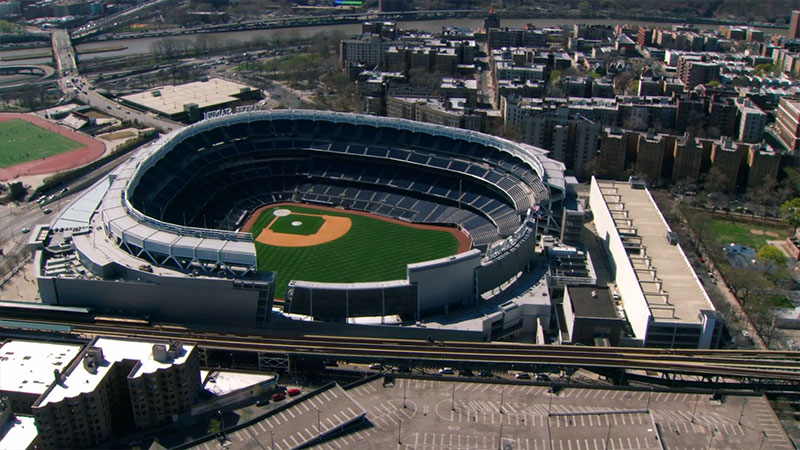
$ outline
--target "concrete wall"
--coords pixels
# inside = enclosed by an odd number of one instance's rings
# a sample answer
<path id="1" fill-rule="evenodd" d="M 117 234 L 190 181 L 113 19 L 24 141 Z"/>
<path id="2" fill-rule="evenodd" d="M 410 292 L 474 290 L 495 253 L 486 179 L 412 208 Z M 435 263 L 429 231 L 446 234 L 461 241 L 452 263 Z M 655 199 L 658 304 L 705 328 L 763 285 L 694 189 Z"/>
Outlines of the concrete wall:
<path id="1" fill-rule="evenodd" d="M 55 304 L 66 306 L 81 306 L 95 308 L 100 311 L 117 312 L 135 315 L 149 315 L 152 320 L 168 322 L 191 322 L 212 325 L 235 325 L 247 328 L 256 326 L 258 295 L 258 291 L 234 289 L 232 280 L 220 279 L 161 277 L 158 282 L 138 281 L 122 281 L 41 277 L 40 285 L 52 285 L 55 295 Z"/>
<path id="2" fill-rule="evenodd" d="M 610 212 L 605 202 L 596 179 L 592 177 L 590 192 L 590 205 L 593 214 L 596 229 L 608 256 L 613 276 L 623 299 L 625 311 L 637 341 L 643 344 L 646 336 L 651 314 L 634 269 L 629 259 L 617 230 Z"/>
<path id="3" fill-rule="evenodd" d="M 475 269 L 480 265 L 482 253 L 478 250 L 474 249 L 457 255 L 407 266 L 407 276 L 410 283 L 417 286 L 419 308 L 421 312 L 438 310 L 451 306 L 466 305 L 473 302 L 475 295 L 474 283 L 475 275 Z"/>

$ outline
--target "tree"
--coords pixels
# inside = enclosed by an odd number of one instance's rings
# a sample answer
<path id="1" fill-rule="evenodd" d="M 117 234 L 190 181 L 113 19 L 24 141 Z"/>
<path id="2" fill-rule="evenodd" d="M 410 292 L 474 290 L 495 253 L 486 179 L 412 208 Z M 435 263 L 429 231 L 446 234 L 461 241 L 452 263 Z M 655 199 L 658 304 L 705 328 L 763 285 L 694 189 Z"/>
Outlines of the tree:
<path id="1" fill-rule="evenodd" d="M 208 425 L 208 430 L 207 430 L 209 435 L 216 435 L 222 431 L 222 423 L 219 419 L 215 418 L 213 418 L 209 420 Z"/>
<path id="2" fill-rule="evenodd" d="M 14 201 L 18 201 L 23 199 L 27 193 L 27 189 L 25 187 L 22 182 L 16 181 L 18 182 L 13 182 L 8 184 L 9 195 L 8 195 L 10 200 Z"/>
<path id="3" fill-rule="evenodd" d="M 729 184 L 729 180 L 726 174 L 725 175 L 719 167 L 714 167 L 704 176 L 703 189 L 708 193 L 721 193 L 726 191 Z"/>
<path id="4" fill-rule="evenodd" d="M 776 267 L 783 267 L 786 263 L 786 256 L 780 249 L 773 245 L 766 245 L 759 249 L 757 256 L 766 263 L 767 270 L 765 271 L 769 272 Z"/>
<path id="5" fill-rule="evenodd" d="M 747 269 L 732 268 L 726 277 L 727 283 L 743 307 L 750 298 L 752 294 L 767 291 L 770 287 L 769 282 L 766 280 L 755 271 Z"/>
<path id="6" fill-rule="evenodd" d="M 756 206 L 756 213 L 763 216 L 766 212 L 766 208 L 774 204 L 775 194 L 778 184 L 774 178 L 767 178 L 757 187 L 752 192 L 751 197 Z"/>
<path id="7" fill-rule="evenodd" d="M 794 228 L 793 236 L 797 231 L 798 226 L 800 226 L 800 197 L 795 197 L 788 201 L 784 202 L 781 206 L 781 213 L 782 217 L 788 221 Z"/>

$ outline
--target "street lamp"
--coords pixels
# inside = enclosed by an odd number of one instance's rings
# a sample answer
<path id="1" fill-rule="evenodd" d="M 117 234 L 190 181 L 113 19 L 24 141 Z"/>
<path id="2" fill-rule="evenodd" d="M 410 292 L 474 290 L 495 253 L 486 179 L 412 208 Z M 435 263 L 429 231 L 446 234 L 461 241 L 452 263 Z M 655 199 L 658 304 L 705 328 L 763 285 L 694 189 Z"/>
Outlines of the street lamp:
<path id="1" fill-rule="evenodd" d="M 402 444 L 401 437 L 402 419 L 399 419 L 398 424 L 398 435 L 397 440 L 398 438 L 398 444 Z"/>
<path id="2" fill-rule="evenodd" d="M 321 437 L 321 427 L 320 412 L 319 408 L 315 408 L 317 412 L 318 426 L 318 441 Z"/>
<path id="3" fill-rule="evenodd" d="M 695 416 L 697 407 L 700 399 L 700 395 L 697 395 L 693 409 L 692 415 L 691 422 L 693 425 L 695 422 Z"/>

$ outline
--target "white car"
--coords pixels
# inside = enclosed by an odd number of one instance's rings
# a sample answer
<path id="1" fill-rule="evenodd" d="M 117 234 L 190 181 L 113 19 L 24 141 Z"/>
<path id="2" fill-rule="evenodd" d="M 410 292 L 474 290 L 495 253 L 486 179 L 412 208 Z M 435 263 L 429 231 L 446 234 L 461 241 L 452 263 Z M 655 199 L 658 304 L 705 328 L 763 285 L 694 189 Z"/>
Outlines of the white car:
<path id="1" fill-rule="evenodd" d="M 455 372 L 453 368 L 446 367 L 440 370 L 439 369 L 439 374 L 444 375 L 451 375 L 455 374 Z"/>

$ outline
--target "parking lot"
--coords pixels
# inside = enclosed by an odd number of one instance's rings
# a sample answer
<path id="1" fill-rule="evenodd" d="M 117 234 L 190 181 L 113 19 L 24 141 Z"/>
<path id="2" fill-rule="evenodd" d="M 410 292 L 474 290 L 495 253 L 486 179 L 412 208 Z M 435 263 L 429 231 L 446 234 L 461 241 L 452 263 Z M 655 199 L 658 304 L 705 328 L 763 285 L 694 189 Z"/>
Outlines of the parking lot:
<path id="1" fill-rule="evenodd" d="M 549 386 L 469 382 L 450 377 L 437 380 L 397 378 L 387 384 L 382 377 L 347 391 L 354 400 L 365 408 L 369 426 L 328 440 L 315 447 L 329 449 L 351 448 L 478 449 L 503 448 L 533 450 L 674 449 L 742 448 L 791 449 L 790 442 L 764 397 L 727 396 L 722 403 L 705 394 L 566 387 L 556 394 L 550 393 Z"/>

